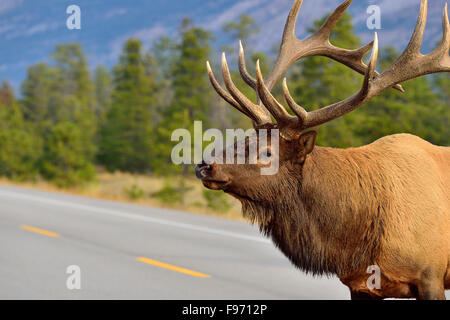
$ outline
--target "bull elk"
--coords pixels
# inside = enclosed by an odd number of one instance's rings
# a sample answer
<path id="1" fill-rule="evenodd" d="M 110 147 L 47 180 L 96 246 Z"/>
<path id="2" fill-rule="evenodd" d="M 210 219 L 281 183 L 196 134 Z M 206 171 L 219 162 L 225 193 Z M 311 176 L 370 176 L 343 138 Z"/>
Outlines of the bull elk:
<path id="1" fill-rule="evenodd" d="M 274 243 L 297 268 L 315 275 L 334 274 L 350 289 L 351 299 L 409 298 L 428 299 L 445 299 L 445 289 L 450 289 L 450 148 L 433 145 L 413 135 L 400 134 L 384 137 L 368 145 L 357 148 L 339 149 L 315 146 L 316 131 L 304 131 L 320 125 L 349 113 L 389 88 L 404 91 L 400 83 L 423 75 L 450 71 L 450 28 L 446 4 L 443 15 L 443 39 L 435 50 L 426 55 L 420 53 L 427 16 L 427 0 L 421 0 L 419 17 L 412 37 L 405 51 L 390 67 L 381 74 L 376 71 L 378 44 L 377 34 L 372 42 L 356 50 L 349 50 L 333 46 L 329 40 L 332 30 L 352 0 L 345 1 L 330 16 L 318 32 L 303 41 L 295 37 L 295 26 L 302 0 L 296 0 L 287 19 L 278 58 L 270 75 L 264 80 L 258 61 L 256 65 L 256 79 L 246 69 L 244 51 L 240 43 L 239 69 L 244 81 L 257 92 L 258 103 L 254 103 L 239 91 L 232 81 L 226 59 L 223 54 L 222 69 L 226 90 L 217 82 L 208 62 L 207 67 L 211 84 L 221 97 L 252 120 L 255 129 L 279 130 L 279 145 L 269 144 L 270 153 L 279 160 L 279 171 L 273 175 L 260 175 L 262 163 L 237 165 L 233 164 L 203 163 L 196 166 L 197 175 L 208 189 L 223 191 L 239 199 L 242 204 L 243 215 L 259 225 L 261 232 L 271 237 Z M 271 93 L 274 85 L 295 61 L 309 56 L 326 56 L 364 75 L 363 87 L 349 99 L 309 112 L 292 99 L 284 78 L 283 85 L 285 99 L 294 115 L 289 114 Z M 381 272 L 381 289 L 367 286 L 367 267 L 377 265 Z M 368 66 L 362 59 L 372 49 Z M 257 133 L 255 139 L 246 138 L 246 144 L 257 143 Z"/>

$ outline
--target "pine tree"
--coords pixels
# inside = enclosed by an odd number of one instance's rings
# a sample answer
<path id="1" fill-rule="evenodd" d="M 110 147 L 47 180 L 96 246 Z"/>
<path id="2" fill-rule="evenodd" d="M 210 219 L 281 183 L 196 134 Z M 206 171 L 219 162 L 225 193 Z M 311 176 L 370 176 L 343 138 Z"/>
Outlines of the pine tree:
<path id="1" fill-rule="evenodd" d="M 54 78 L 55 72 L 50 66 L 44 63 L 41 63 L 36 65 L 29 67 L 27 71 L 27 77 L 21 85 L 21 90 L 23 98 L 22 101 L 22 110 L 24 119 L 40 126 L 45 126 L 44 122 L 49 119 L 49 106 L 50 96 L 56 92 L 52 90 L 51 85 L 55 82 Z"/>
<path id="2" fill-rule="evenodd" d="M 209 56 L 211 35 L 210 33 L 198 27 L 192 26 L 191 20 L 185 19 L 180 30 L 180 36 L 181 40 L 177 47 L 177 61 L 172 70 L 172 81 L 173 99 L 171 105 L 166 108 L 163 112 L 163 119 L 158 128 L 158 135 L 160 143 L 158 145 L 158 153 L 159 157 L 158 161 L 164 163 L 159 169 L 164 172 L 177 172 L 179 167 L 171 165 L 171 150 L 174 144 L 170 141 L 171 135 L 174 130 L 180 128 L 184 128 L 193 132 L 193 127 L 194 121 L 202 121 L 204 128 L 209 128 L 211 120 L 209 115 L 211 96 L 211 91 L 209 83 L 206 76 L 205 63 Z M 182 172 L 187 173 L 187 167 L 182 167 Z"/>
<path id="3" fill-rule="evenodd" d="M 161 123 L 164 110 L 168 108 L 172 103 L 173 98 L 172 77 L 173 70 L 178 60 L 177 44 L 175 40 L 166 36 L 162 36 L 161 38 L 154 42 L 151 49 L 151 53 L 155 61 L 155 64 L 158 66 L 155 71 L 156 72 L 155 83 L 155 96 L 157 112 L 156 117 L 157 123 Z"/>
<path id="4" fill-rule="evenodd" d="M 443 128 L 440 136 L 439 143 L 445 146 L 450 146 L 450 77 L 446 74 L 439 74 L 434 77 L 434 86 L 437 91 L 437 94 L 440 100 L 440 110 L 437 110 L 440 122 Z"/>
<path id="5" fill-rule="evenodd" d="M 260 28 L 255 25 L 254 19 L 250 16 L 246 14 L 241 14 L 237 22 L 231 21 L 226 23 L 223 27 L 223 32 L 230 33 L 233 39 L 239 39 L 243 40 L 248 39 L 260 32 Z"/>
<path id="6" fill-rule="evenodd" d="M 56 80 L 53 86 L 60 94 L 56 101 L 61 102 L 57 105 L 51 104 L 50 109 L 56 116 L 56 122 L 69 120 L 73 122 L 81 129 L 82 135 L 81 137 L 85 143 L 84 154 L 89 160 L 93 160 L 96 150 L 94 143 L 97 127 L 97 121 L 94 110 L 95 106 L 94 97 L 94 87 L 90 76 L 87 62 L 80 44 L 75 43 L 71 43 L 66 45 L 59 45 L 52 55 L 57 73 Z"/>
<path id="7" fill-rule="evenodd" d="M 191 133 L 192 143 L 194 138 L 193 131 L 194 121 L 202 121 L 204 130 L 211 126 L 210 114 L 211 92 L 210 86 L 205 73 L 205 62 L 208 58 L 210 53 L 210 42 L 212 38 L 209 32 L 201 28 L 192 25 L 191 21 L 187 18 L 185 18 L 180 29 L 180 42 L 177 47 L 177 61 L 172 70 L 172 83 L 173 97 L 172 102 L 163 112 L 163 118 L 158 128 L 158 137 L 159 143 L 156 145 L 158 157 L 156 160 L 158 164 L 157 171 L 166 175 L 172 173 L 181 173 L 183 178 L 177 181 L 180 201 L 183 202 L 186 189 L 184 179 L 188 173 L 190 165 L 176 166 L 172 165 L 170 157 L 172 148 L 175 144 L 170 141 L 173 130 L 180 128 L 188 129 Z"/>
<path id="8" fill-rule="evenodd" d="M 44 177 L 61 187 L 68 187 L 82 184 L 93 179 L 95 175 L 95 169 L 90 160 L 84 155 L 85 149 L 84 142 L 84 134 L 81 127 L 74 123 L 69 121 L 61 121 L 50 128 L 44 143 L 44 154 L 41 163 L 41 170 Z"/>
<path id="9" fill-rule="evenodd" d="M 435 76 L 434 80 L 434 84 L 437 90 L 438 95 L 444 105 L 445 104 L 446 106 L 450 106 L 450 77 L 446 74 L 439 74 Z"/>
<path id="10" fill-rule="evenodd" d="M 104 120 L 105 116 L 111 105 L 112 84 L 112 80 L 109 71 L 103 66 L 98 66 L 95 71 L 93 78 L 95 89 L 95 105 L 94 110 L 98 119 L 100 123 Z"/>
<path id="11" fill-rule="evenodd" d="M 29 106 L 24 110 L 33 110 L 30 106 L 44 114 L 43 124 L 39 124 L 39 131 L 44 140 L 43 149 L 44 153 L 40 162 L 40 171 L 43 176 L 61 186 L 77 184 L 94 178 L 94 168 L 92 163 L 96 152 L 95 139 L 97 124 L 93 102 L 94 93 L 87 62 L 82 49 L 81 45 L 74 43 L 57 46 L 52 56 L 55 65 L 49 69 L 45 67 L 36 68 L 38 76 L 32 77 L 30 72 L 29 77 L 23 86 L 24 93 L 26 93 L 24 106 Z M 40 91 L 46 92 L 46 99 L 41 99 L 46 105 L 39 105 L 39 101 L 34 100 Z"/>
<path id="12" fill-rule="evenodd" d="M 383 136 L 398 133 L 409 133 L 417 135 L 435 144 L 448 145 L 450 142 L 448 121 L 450 113 L 449 108 L 440 102 L 439 96 L 433 91 L 432 84 L 432 77 L 421 77 L 406 82 L 402 84 L 406 93 L 401 93 L 396 90 L 391 89 L 370 101 L 361 111 L 360 116 L 360 122 L 354 129 L 356 134 L 361 138 L 363 143 L 369 143 Z M 379 68 L 383 70 L 390 66 L 400 54 L 394 47 L 385 47 L 381 52 Z"/>
<path id="13" fill-rule="evenodd" d="M 263 75 L 268 74 L 271 66 L 271 62 L 266 54 L 259 52 L 255 52 L 249 44 L 251 38 L 259 33 L 260 29 L 256 24 L 253 18 L 246 14 L 241 14 L 236 22 L 232 21 L 226 22 L 222 28 L 223 32 L 229 35 L 232 41 L 232 46 L 226 46 L 221 49 L 230 54 L 235 54 L 237 49 L 238 41 L 242 42 L 245 48 L 247 69 L 251 74 L 255 74 L 256 70 L 256 62 L 260 59 L 260 64 Z M 242 117 L 241 113 L 228 105 L 225 101 L 216 95 L 213 104 L 219 106 L 213 109 L 213 115 L 221 120 L 220 126 L 224 129 L 232 126 L 242 128 L 250 128 L 252 125 L 251 120 L 246 117 Z M 244 82 L 238 70 L 234 69 L 238 61 L 237 55 L 233 55 L 228 64 L 232 69 L 231 73 L 235 83 L 239 90 L 253 101 L 257 100 L 255 91 Z M 218 65 L 214 68 L 219 71 L 222 67 Z"/>
<path id="14" fill-rule="evenodd" d="M 179 59 L 173 70 L 173 80 L 174 102 L 167 111 L 169 116 L 175 112 L 183 112 L 187 109 L 189 116 L 189 123 L 193 119 L 203 121 L 206 128 L 210 121 L 208 114 L 210 93 L 210 86 L 205 75 L 205 62 L 208 58 L 210 53 L 210 42 L 212 38 L 211 34 L 207 31 L 198 27 L 192 26 L 190 21 L 185 18 L 181 31 L 181 42 L 178 47 L 179 55 Z"/>
<path id="15" fill-rule="evenodd" d="M 14 91 L 11 85 L 7 81 L 3 81 L 0 87 L 0 105 L 2 105 L 7 106 L 12 105 L 15 100 L 14 95 Z"/>
<path id="16" fill-rule="evenodd" d="M 14 92 L 9 83 L 4 82 L 0 88 L 0 176 L 5 176 L 9 178 L 21 180 L 24 179 L 31 179 L 35 177 L 37 172 L 37 162 L 41 153 L 40 141 L 39 137 L 29 130 L 24 122 L 20 108 L 14 96 Z"/>
<path id="17" fill-rule="evenodd" d="M 154 107 L 154 76 L 151 72 L 143 54 L 141 42 L 136 39 L 131 39 L 126 42 L 120 60 L 119 65 L 114 68 L 114 89 L 112 95 L 112 107 L 107 111 L 105 122 L 101 130 L 101 139 L 99 156 L 100 162 L 110 170 L 118 170 L 136 172 L 150 172 L 153 155 L 154 131 L 152 119 Z"/>

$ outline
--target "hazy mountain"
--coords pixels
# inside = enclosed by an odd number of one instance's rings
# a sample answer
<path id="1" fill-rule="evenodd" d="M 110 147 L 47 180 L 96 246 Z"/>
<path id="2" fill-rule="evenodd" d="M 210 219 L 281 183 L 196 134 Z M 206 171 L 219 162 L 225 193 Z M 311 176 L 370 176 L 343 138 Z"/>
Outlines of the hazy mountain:
<path id="1" fill-rule="evenodd" d="M 47 59 L 56 44 L 75 41 L 82 43 L 92 66 L 103 64 L 110 66 L 115 63 L 125 39 L 133 36 L 142 39 L 148 48 L 156 38 L 164 34 L 173 35 L 176 31 L 183 16 L 188 16 L 194 19 L 195 23 L 214 32 L 217 46 L 228 41 L 221 32 L 222 25 L 244 13 L 252 15 L 261 27 L 261 34 L 254 38 L 250 43 L 255 49 L 270 52 L 275 44 L 279 42 L 285 19 L 293 1 L 289 0 L 137 0 L 130 1 L 120 0 L 43 0 L 39 1 L 27 0 L 0 0 L 0 79 L 9 79 L 17 89 L 24 77 L 28 66 Z M 353 17 L 357 32 L 367 42 L 373 38 L 373 31 L 367 29 L 366 22 L 368 15 L 366 11 L 369 5 L 379 5 L 381 9 L 382 29 L 378 29 L 381 45 L 393 45 L 399 49 L 404 48 L 414 28 L 420 2 L 419 0 L 355 0 L 349 10 Z M 305 28 L 311 25 L 313 21 L 334 9 L 343 0 L 305 0 L 302 9 L 296 33 L 301 37 L 305 36 Z M 445 0 L 429 0 L 429 22 L 424 41 L 424 52 L 432 48 L 441 37 L 441 18 Z M 72 4 L 80 5 L 82 13 L 82 30 L 68 30 L 66 26 L 66 8 Z"/>

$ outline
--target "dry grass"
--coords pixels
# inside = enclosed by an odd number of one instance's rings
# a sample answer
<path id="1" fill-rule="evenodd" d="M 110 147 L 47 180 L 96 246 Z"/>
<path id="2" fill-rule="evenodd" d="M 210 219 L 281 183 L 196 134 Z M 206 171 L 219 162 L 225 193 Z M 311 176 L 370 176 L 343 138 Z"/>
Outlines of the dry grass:
<path id="1" fill-rule="evenodd" d="M 163 203 L 151 195 L 162 189 L 168 180 L 164 178 L 148 175 L 137 175 L 117 172 L 115 173 L 98 173 L 97 180 L 82 187 L 67 188 L 61 189 L 45 181 L 39 180 L 35 182 L 17 182 L 0 178 L 0 184 L 4 184 L 48 191 L 80 195 L 90 197 L 124 202 L 133 203 L 155 207 L 175 209 L 198 214 L 210 215 L 239 220 L 243 220 L 241 213 L 240 203 L 235 199 L 227 195 L 226 198 L 231 207 L 227 212 L 218 212 L 207 207 L 206 202 L 202 194 L 204 188 L 198 180 L 192 178 L 186 180 L 186 186 L 188 190 L 185 197 L 185 204 L 171 204 Z M 132 199 L 127 191 L 134 187 L 135 186 L 143 192 L 143 197 L 139 199 Z M 174 180 L 178 178 L 171 178 Z"/>

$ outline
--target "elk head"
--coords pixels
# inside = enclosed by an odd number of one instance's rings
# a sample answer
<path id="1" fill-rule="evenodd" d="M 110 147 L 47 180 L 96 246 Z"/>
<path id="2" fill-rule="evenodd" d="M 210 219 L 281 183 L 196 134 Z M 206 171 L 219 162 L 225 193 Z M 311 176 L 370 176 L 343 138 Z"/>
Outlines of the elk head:
<path id="1" fill-rule="evenodd" d="M 333 46 L 329 40 L 332 31 L 339 19 L 353 0 L 348 0 L 341 4 L 330 16 L 317 33 L 304 40 L 298 39 L 295 35 L 295 26 L 302 0 L 296 0 L 290 12 L 285 27 L 279 54 L 272 71 L 264 81 L 258 61 L 256 65 L 256 78 L 252 77 L 246 69 L 244 51 L 240 42 L 239 69 L 243 80 L 257 92 L 258 103 L 254 103 L 239 91 L 232 80 L 224 53 L 222 60 L 222 70 L 226 91 L 217 81 L 208 62 L 207 68 L 211 84 L 222 98 L 252 120 L 255 129 L 279 130 L 279 146 L 273 146 L 269 140 L 266 149 L 260 152 L 270 151 L 271 156 L 279 162 L 278 174 L 265 176 L 260 174 L 260 167 L 266 165 L 257 161 L 254 165 L 247 162 L 243 165 L 210 163 L 202 163 L 196 167 L 197 176 L 201 179 L 206 187 L 215 190 L 222 190 L 235 196 L 241 200 L 249 200 L 261 202 L 268 202 L 281 198 L 285 191 L 281 186 L 285 186 L 292 192 L 298 192 L 297 182 L 301 181 L 304 164 L 315 147 L 316 131 L 304 131 L 342 116 L 356 109 L 385 90 L 391 88 L 404 92 L 400 83 L 413 78 L 433 73 L 450 71 L 450 59 L 448 53 L 450 42 L 450 29 L 446 5 L 443 16 L 443 26 L 444 32 L 442 41 L 436 49 L 427 55 L 421 55 L 420 50 L 427 18 L 427 0 L 421 0 L 420 14 L 412 37 L 404 53 L 385 71 L 381 74 L 375 71 L 378 54 L 378 42 L 376 33 L 372 42 L 356 50 L 349 50 Z M 364 75 L 364 81 L 361 89 L 352 96 L 340 102 L 309 112 L 295 102 L 289 92 L 285 77 L 283 85 L 285 99 L 292 112 L 292 116 L 271 94 L 274 85 L 293 63 L 302 58 L 311 56 L 325 56 L 345 65 L 359 73 Z M 259 137 L 258 133 L 254 136 L 246 139 L 246 146 L 250 147 L 258 142 Z M 363 62 L 363 58 L 372 49 L 372 54 L 368 66 Z"/>

